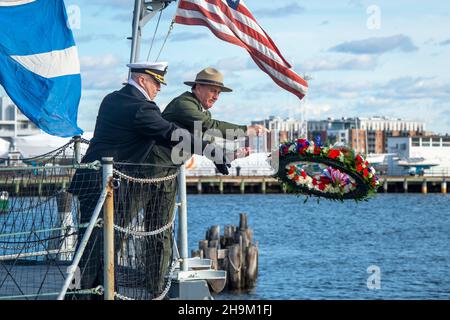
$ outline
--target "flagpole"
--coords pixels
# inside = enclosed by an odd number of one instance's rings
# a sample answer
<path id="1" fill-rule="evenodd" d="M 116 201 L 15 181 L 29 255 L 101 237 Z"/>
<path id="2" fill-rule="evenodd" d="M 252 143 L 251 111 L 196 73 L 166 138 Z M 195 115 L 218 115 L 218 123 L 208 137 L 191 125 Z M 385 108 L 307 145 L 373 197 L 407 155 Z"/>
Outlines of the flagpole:
<path id="1" fill-rule="evenodd" d="M 144 0 L 135 0 L 133 16 L 132 33 L 132 38 L 127 38 L 132 40 L 131 48 L 130 63 L 133 63 L 138 61 L 140 57 L 140 47 L 142 32 L 142 30 L 147 23 L 160 11 L 167 7 L 170 3 L 177 0 L 157 0 L 149 1 L 145 2 Z"/>
<path id="2" fill-rule="evenodd" d="M 132 36 L 131 41 L 132 39 L 131 50 L 130 63 L 134 63 L 135 62 L 139 59 L 140 43 L 141 33 L 140 22 L 140 18 L 142 14 L 142 7 L 144 0 L 135 0 L 133 16 L 132 31 Z"/>

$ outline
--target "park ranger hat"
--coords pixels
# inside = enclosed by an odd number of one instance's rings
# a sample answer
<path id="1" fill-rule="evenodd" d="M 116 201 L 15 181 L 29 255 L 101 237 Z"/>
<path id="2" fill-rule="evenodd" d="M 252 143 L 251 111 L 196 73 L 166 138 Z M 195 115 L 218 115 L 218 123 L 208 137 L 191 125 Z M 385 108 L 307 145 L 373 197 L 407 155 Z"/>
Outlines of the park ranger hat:
<path id="1" fill-rule="evenodd" d="M 158 82 L 162 84 L 167 85 L 165 81 L 164 76 L 165 75 L 167 71 L 168 63 L 166 62 L 136 62 L 138 63 L 133 63 L 127 64 L 127 67 L 129 67 L 131 72 L 138 73 L 143 73 L 148 74 Z"/>
<path id="2" fill-rule="evenodd" d="M 200 71 L 197 75 L 195 80 L 193 81 L 187 81 L 183 83 L 185 84 L 192 87 L 196 84 L 201 84 L 212 85 L 217 86 L 221 88 L 222 92 L 232 92 L 232 89 L 229 88 L 223 85 L 223 76 L 221 72 L 220 72 L 216 69 L 209 67 Z"/>

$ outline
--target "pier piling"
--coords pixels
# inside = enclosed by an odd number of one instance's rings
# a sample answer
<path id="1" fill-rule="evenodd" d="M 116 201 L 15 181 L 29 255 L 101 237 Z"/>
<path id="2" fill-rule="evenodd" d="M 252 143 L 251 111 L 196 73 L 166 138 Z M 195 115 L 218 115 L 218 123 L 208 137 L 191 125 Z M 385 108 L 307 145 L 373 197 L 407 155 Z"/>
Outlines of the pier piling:
<path id="1" fill-rule="evenodd" d="M 240 183 L 240 192 L 241 194 L 245 194 L 245 182 L 243 178 Z"/>
<path id="2" fill-rule="evenodd" d="M 223 194 L 224 192 L 224 184 L 222 179 L 220 179 L 219 182 L 219 190 L 220 194 Z"/>
<path id="3" fill-rule="evenodd" d="M 198 194 L 202 194 L 202 183 L 200 179 L 199 179 L 197 183 L 197 192 Z"/>
<path id="4" fill-rule="evenodd" d="M 423 194 L 427 194 L 428 190 L 427 185 L 427 181 L 425 178 L 422 183 L 422 192 Z"/>
<path id="5" fill-rule="evenodd" d="M 253 236 L 253 230 L 248 227 L 248 219 L 246 214 L 240 213 L 239 225 L 225 225 L 223 237 L 220 234 L 220 226 L 212 226 L 208 228 L 205 234 L 205 240 L 199 241 L 199 250 L 194 250 L 191 252 L 192 256 L 203 256 L 211 260 L 212 269 L 227 271 L 227 282 L 225 285 L 229 289 L 233 290 L 238 289 L 249 289 L 255 286 L 258 270 L 258 245 L 252 244 Z M 220 292 L 224 287 L 215 288 L 214 283 L 208 282 L 215 292 Z"/>

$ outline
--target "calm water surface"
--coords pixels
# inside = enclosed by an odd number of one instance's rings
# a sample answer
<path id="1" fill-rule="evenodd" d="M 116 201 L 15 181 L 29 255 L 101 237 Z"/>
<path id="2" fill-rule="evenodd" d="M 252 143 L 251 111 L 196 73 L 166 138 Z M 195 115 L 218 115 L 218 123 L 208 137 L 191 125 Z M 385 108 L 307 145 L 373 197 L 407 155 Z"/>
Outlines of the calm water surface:
<path id="1" fill-rule="evenodd" d="M 197 249 L 199 240 L 204 239 L 206 228 L 212 225 L 221 225 L 221 233 L 225 224 L 238 224 L 240 211 L 248 215 L 249 225 L 254 231 L 254 241 L 259 241 L 259 271 L 257 285 L 252 291 L 238 294 L 223 293 L 216 295 L 214 299 L 450 299 L 450 195 L 430 194 L 381 194 L 367 202 L 360 203 L 350 202 L 343 203 L 321 200 L 319 204 L 313 199 L 303 204 L 304 197 L 286 195 L 189 195 L 188 202 L 189 249 Z M 368 289 L 368 279 L 372 274 L 367 271 L 372 265 L 380 269 L 380 289 Z"/>

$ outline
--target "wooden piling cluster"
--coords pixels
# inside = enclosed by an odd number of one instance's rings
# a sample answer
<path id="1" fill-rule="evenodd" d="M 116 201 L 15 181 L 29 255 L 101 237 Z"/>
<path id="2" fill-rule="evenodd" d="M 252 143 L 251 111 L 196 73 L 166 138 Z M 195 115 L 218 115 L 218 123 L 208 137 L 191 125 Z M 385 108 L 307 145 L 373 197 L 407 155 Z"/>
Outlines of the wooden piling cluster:
<path id="1" fill-rule="evenodd" d="M 212 268 L 216 270 L 223 270 L 227 272 L 227 279 L 225 284 L 225 288 L 230 290 L 249 289 L 255 287 L 258 270 L 258 243 L 253 244 L 253 230 L 248 227 L 248 219 L 246 214 L 241 212 L 239 226 L 229 225 L 225 225 L 223 235 L 220 234 L 220 226 L 216 225 L 207 229 L 205 239 L 199 241 L 199 249 L 191 252 L 192 257 L 197 257 L 211 259 Z"/>

